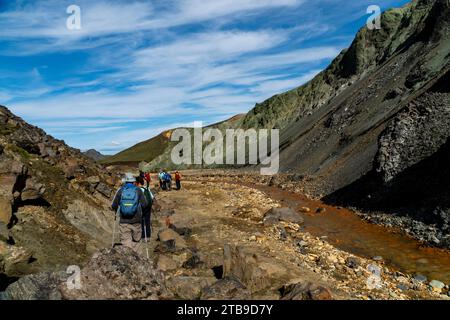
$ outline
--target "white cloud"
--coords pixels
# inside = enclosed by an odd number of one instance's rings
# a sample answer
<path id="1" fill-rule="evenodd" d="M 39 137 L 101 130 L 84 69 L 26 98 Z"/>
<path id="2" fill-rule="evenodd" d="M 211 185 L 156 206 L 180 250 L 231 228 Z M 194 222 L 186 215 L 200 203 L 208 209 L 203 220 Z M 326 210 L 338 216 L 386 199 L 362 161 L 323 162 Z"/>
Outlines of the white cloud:
<path id="1" fill-rule="evenodd" d="M 82 30 L 78 32 L 66 30 L 66 8 L 56 1 L 40 2 L 25 6 L 18 6 L 18 10 L 0 13 L 0 37 L 9 43 L 0 49 L 0 53 L 15 56 L 28 56 L 36 54 L 77 52 L 89 58 L 70 74 L 58 81 L 46 82 L 48 70 L 40 70 L 40 66 L 30 68 L 23 83 L 0 93 L 0 97 L 10 101 L 10 107 L 15 113 L 63 137 L 72 137 L 70 142 L 84 149 L 86 143 L 99 150 L 118 150 L 143 140 L 181 123 L 177 120 L 188 118 L 223 120 L 224 117 L 248 111 L 252 106 L 276 93 L 291 89 L 309 80 L 324 62 L 336 56 L 342 48 L 334 46 L 300 47 L 302 40 L 329 29 L 311 23 L 301 24 L 294 28 L 256 27 L 249 31 L 236 25 L 230 26 L 228 22 L 264 14 L 270 19 L 272 11 L 282 8 L 294 9 L 306 1 L 300 0 L 188 0 L 159 2 L 166 8 L 161 12 L 157 2 L 142 1 L 124 2 L 96 2 L 79 0 L 82 11 Z M 169 124 L 155 128 L 129 130 L 133 123 L 144 121 L 156 122 L 163 118 L 169 118 Z M 204 22 L 193 29 L 177 33 L 172 27 Z M 85 140 L 77 140 L 76 135 L 91 137 Z"/>

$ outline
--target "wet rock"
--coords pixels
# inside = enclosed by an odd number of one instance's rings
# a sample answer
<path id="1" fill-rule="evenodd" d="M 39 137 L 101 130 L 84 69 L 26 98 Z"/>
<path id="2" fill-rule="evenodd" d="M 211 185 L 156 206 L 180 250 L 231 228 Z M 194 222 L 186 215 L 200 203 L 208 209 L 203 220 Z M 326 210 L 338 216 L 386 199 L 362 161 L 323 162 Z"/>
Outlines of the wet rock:
<path id="1" fill-rule="evenodd" d="M 321 213 L 325 213 L 326 212 L 326 208 L 322 207 L 320 207 L 316 209 L 316 213 L 321 214 Z"/>
<path id="2" fill-rule="evenodd" d="M 319 285 L 308 282 L 299 283 L 288 285 L 281 289 L 282 293 L 282 297 L 281 300 L 333 300 L 333 297 L 329 289 Z"/>
<path id="3" fill-rule="evenodd" d="M 203 289 L 201 296 L 201 300 L 246 300 L 250 298 L 250 292 L 242 282 L 237 278 L 232 276 L 228 276 Z"/>
<path id="4" fill-rule="evenodd" d="M 209 287 L 217 281 L 214 277 L 201 277 L 183 276 L 172 278 L 167 281 L 167 287 L 175 296 L 177 298 L 185 300 L 196 300 L 200 299 L 203 289 Z"/>
<path id="5" fill-rule="evenodd" d="M 61 300 L 61 295 L 58 288 L 61 284 L 67 281 L 67 274 L 63 272 L 59 273 L 48 272 L 38 273 L 39 274 L 28 275 L 21 278 L 16 282 L 8 286 L 4 293 L 2 298 L 6 300 Z"/>
<path id="6" fill-rule="evenodd" d="M 137 253 L 130 249 L 125 247 L 118 247 L 111 250 L 104 250 L 94 255 L 88 263 L 81 271 L 81 289 L 77 290 L 71 290 L 65 285 L 60 285 L 59 289 L 62 295 L 63 299 L 76 300 L 96 299 L 133 300 L 155 300 L 171 297 L 164 283 L 164 276 L 161 272 L 154 269 L 151 261 L 141 258 Z"/>
<path id="7" fill-rule="evenodd" d="M 265 225 L 271 225 L 280 221 L 290 222 L 298 224 L 303 224 L 304 220 L 296 211 L 291 208 L 285 207 L 281 208 L 273 208 L 271 209 L 265 213 L 263 221 Z"/>
<path id="8" fill-rule="evenodd" d="M 443 282 L 436 280 L 432 280 L 429 284 L 432 291 L 439 293 L 441 293 L 444 288 L 445 288 L 445 284 Z"/>

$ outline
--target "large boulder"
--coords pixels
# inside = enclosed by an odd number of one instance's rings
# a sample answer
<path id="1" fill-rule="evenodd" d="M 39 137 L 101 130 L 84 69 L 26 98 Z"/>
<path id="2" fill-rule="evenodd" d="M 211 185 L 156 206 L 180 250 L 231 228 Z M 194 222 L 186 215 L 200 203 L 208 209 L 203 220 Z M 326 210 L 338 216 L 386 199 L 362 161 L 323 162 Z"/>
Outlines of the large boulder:
<path id="1" fill-rule="evenodd" d="M 301 283 L 291 284 L 282 288 L 282 300 L 333 300 L 332 294 L 331 294 L 330 290 L 322 286 L 308 282 Z"/>
<path id="2" fill-rule="evenodd" d="M 191 235 L 193 226 L 192 219 L 189 218 L 184 215 L 177 213 L 168 218 L 169 226 L 169 228 L 173 230 L 178 233 L 178 234 L 183 236 L 187 236 Z"/>
<path id="3" fill-rule="evenodd" d="M 275 263 L 273 259 L 269 259 L 261 255 L 256 254 L 252 248 L 247 248 L 239 246 L 224 245 L 223 268 L 223 277 L 234 277 L 240 280 L 247 288 L 253 292 L 256 292 L 266 288 L 273 287 L 277 279 L 285 278 L 288 272 L 284 266 Z"/>
<path id="4" fill-rule="evenodd" d="M 201 299 L 204 300 L 246 300 L 250 298 L 250 292 L 242 282 L 238 278 L 234 277 L 226 277 L 210 285 L 212 286 L 207 287 L 202 290 Z"/>
<path id="5" fill-rule="evenodd" d="M 204 289 L 214 284 L 218 280 L 213 277 L 201 277 L 183 276 L 172 278 L 167 281 L 167 286 L 170 291 L 175 294 L 176 297 L 185 300 L 195 300 L 200 299 L 203 289 Z"/>
<path id="6" fill-rule="evenodd" d="M 33 178 L 30 178 L 26 180 L 26 185 L 24 189 L 22 190 L 21 195 L 21 200 L 23 201 L 36 200 L 42 198 L 45 192 L 45 188 L 42 184 L 38 182 Z"/>
<path id="7" fill-rule="evenodd" d="M 10 277 L 19 277 L 33 272 L 32 257 L 32 252 L 25 248 L 17 246 L 12 246 L 6 245 L 6 253 L 3 254 L 3 260 L 2 265 L 3 273 Z"/>
<path id="8" fill-rule="evenodd" d="M 80 289 L 76 289 L 70 288 L 65 282 L 58 287 L 63 299 L 75 300 L 98 299 L 103 300 L 107 299 L 118 300 L 155 300 L 172 298 L 171 294 L 167 291 L 164 281 L 164 276 L 161 272 L 154 269 L 152 261 L 143 258 L 131 249 L 124 247 L 120 247 L 110 250 L 105 249 L 94 255 L 85 267 L 81 270 L 80 277 Z"/>
<path id="9" fill-rule="evenodd" d="M 158 234 L 158 239 L 161 243 L 168 244 L 170 248 L 170 246 L 174 246 L 174 249 L 183 249 L 187 248 L 187 246 L 186 242 L 178 233 L 171 229 L 162 229 Z"/>
<path id="10" fill-rule="evenodd" d="M 0 297 L 0 299 L 9 300 L 61 300 L 61 294 L 58 289 L 59 285 L 67 280 L 68 275 L 63 272 L 58 273 L 48 272 L 44 272 L 36 274 L 24 276 L 17 281 L 7 287 L 7 288 Z"/>

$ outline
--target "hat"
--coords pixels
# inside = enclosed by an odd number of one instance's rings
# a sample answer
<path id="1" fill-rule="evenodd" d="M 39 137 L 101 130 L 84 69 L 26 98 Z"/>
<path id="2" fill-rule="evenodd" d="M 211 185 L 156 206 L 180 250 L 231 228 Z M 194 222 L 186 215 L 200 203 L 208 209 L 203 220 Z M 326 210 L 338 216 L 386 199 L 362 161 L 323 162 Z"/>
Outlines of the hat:
<path id="1" fill-rule="evenodd" d="M 126 173 L 124 178 L 124 182 L 127 183 L 132 183 L 136 182 L 136 179 L 132 173 Z"/>

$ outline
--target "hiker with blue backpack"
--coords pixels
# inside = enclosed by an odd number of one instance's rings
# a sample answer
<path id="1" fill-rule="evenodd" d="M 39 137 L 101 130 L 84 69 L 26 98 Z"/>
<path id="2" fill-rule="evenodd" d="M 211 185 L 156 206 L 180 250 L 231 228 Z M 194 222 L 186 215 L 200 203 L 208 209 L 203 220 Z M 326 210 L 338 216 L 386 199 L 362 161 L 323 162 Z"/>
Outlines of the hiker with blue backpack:
<path id="1" fill-rule="evenodd" d="M 172 183 L 172 176 L 169 172 L 165 172 L 164 175 L 164 179 L 166 187 L 167 192 L 168 191 L 171 191 Z"/>
<path id="2" fill-rule="evenodd" d="M 112 203 L 112 208 L 116 213 L 116 220 L 119 216 L 119 227 L 120 241 L 123 245 L 128 247 L 140 254 L 139 250 L 140 250 L 142 238 L 142 224 L 145 223 L 143 217 L 143 213 L 147 208 L 149 204 L 143 191 L 135 185 L 137 179 L 130 173 L 126 173 L 124 180 L 124 185 L 117 191 Z M 115 228 L 113 234 L 113 247 L 115 243 Z"/>

